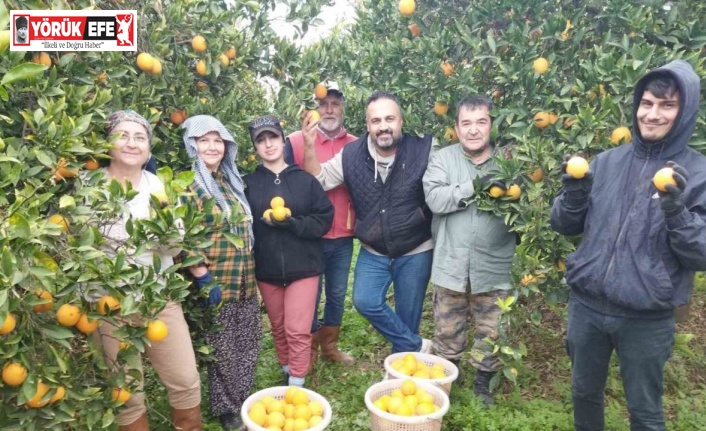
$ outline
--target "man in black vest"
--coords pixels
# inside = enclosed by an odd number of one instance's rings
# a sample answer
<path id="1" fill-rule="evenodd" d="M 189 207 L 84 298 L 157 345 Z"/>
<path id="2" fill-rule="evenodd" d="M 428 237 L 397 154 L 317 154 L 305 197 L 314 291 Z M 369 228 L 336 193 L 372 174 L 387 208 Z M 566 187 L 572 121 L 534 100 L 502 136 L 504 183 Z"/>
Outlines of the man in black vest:
<path id="1" fill-rule="evenodd" d="M 428 353 L 432 344 L 418 335 L 423 303 L 430 275 L 432 262 L 431 213 L 425 202 L 422 180 L 434 140 L 429 134 L 422 137 L 402 133 L 403 120 L 398 98 L 389 92 L 377 91 L 366 102 L 367 133 L 347 145 L 332 159 L 324 163 L 318 163 L 314 146 L 318 121 L 312 121 L 309 113 L 303 121 L 304 147 L 303 169 L 315 175 L 326 191 L 344 183 L 349 191 L 356 214 L 355 235 L 362 243 L 355 269 L 353 291 L 353 305 L 392 345 L 392 352 L 419 351 Z M 391 284 L 394 285 L 395 311 L 386 303 L 386 294 Z"/>

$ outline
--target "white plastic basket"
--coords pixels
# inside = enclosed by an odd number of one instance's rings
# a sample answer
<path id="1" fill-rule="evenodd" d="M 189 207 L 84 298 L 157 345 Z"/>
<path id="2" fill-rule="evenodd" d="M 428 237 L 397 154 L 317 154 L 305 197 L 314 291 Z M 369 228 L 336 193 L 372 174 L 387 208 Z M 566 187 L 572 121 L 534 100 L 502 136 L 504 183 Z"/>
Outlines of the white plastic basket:
<path id="1" fill-rule="evenodd" d="M 441 429 L 443 416 L 447 413 L 450 404 L 448 396 L 441 388 L 431 383 L 425 383 L 422 378 L 415 382 L 418 386 L 434 397 L 434 403 L 441 408 L 432 414 L 421 416 L 399 416 L 383 411 L 376 407 L 373 403 L 384 395 L 390 395 L 394 389 L 400 388 L 405 380 L 399 379 L 387 380 L 372 385 L 365 393 L 365 403 L 371 415 L 371 431 L 440 431 Z"/>
<path id="2" fill-rule="evenodd" d="M 450 393 L 452 384 L 458 377 L 459 370 L 453 363 L 445 359 L 435 355 L 417 352 L 402 352 L 389 355 L 384 362 L 384 367 L 386 371 L 386 379 L 410 379 L 418 383 L 432 383 L 437 385 L 443 389 L 446 394 Z M 437 364 L 443 366 L 446 377 L 435 379 L 425 379 L 408 376 L 399 372 L 392 367 L 392 363 L 398 359 L 401 359 L 409 353 L 413 354 L 418 362 L 423 362 L 430 367 Z"/>
<path id="3" fill-rule="evenodd" d="M 267 431 L 266 428 L 260 426 L 255 423 L 249 418 L 248 413 L 252 405 L 264 397 L 271 396 L 278 400 L 283 400 L 286 392 L 291 386 L 280 386 L 263 389 L 249 396 L 242 405 L 241 412 L 241 417 L 248 431 Z M 315 392 L 305 388 L 298 388 L 307 393 L 309 400 L 319 402 L 323 407 L 323 418 L 322 422 L 315 426 L 308 429 L 307 431 L 324 431 L 331 421 L 332 417 L 332 409 L 330 403 L 321 395 Z"/>

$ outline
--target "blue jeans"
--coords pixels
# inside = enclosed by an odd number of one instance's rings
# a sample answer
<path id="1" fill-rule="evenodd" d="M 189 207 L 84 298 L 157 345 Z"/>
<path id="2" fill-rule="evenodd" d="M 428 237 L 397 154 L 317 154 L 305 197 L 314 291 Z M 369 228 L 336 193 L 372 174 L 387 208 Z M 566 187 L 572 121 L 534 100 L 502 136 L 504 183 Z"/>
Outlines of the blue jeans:
<path id="1" fill-rule="evenodd" d="M 361 247 L 355 269 L 353 291 L 353 303 L 358 312 L 368 320 L 377 331 L 392 343 L 392 352 L 419 351 L 423 340 L 418 334 L 424 299 L 431 272 L 432 258 L 432 250 L 424 252 L 392 259 L 386 256 L 377 256 Z M 394 283 L 395 312 L 387 303 L 386 296 L 389 288 Z"/>
<path id="2" fill-rule="evenodd" d="M 569 302 L 569 315 L 566 344 L 572 363 L 572 395 L 574 407 L 574 423 L 576 431 L 604 431 L 604 392 L 609 369 L 609 363 L 613 348 L 618 355 L 622 380 L 630 416 L 631 431 L 665 431 L 662 400 L 663 390 L 663 368 L 671 353 L 675 337 L 675 323 L 673 318 L 655 320 L 615 317 L 599 313 L 572 298 Z"/>
<path id="3" fill-rule="evenodd" d="M 325 266 L 324 275 L 319 282 L 314 319 L 312 326 L 312 333 L 318 330 L 320 324 L 331 326 L 340 326 L 343 318 L 345 297 L 347 291 L 349 274 L 353 251 L 353 237 L 346 238 L 324 239 L 323 244 L 324 260 Z M 323 320 L 321 323 L 318 319 L 318 306 L 320 302 L 322 291 L 325 288 L 326 297 Z"/>

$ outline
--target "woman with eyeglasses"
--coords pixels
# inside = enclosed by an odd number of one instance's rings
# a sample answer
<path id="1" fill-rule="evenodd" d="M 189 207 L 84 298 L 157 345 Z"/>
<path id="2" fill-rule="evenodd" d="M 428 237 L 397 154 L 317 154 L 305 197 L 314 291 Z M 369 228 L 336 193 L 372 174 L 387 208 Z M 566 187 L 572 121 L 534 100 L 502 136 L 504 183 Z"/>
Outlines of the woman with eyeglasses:
<path id="1" fill-rule="evenodd" d="M 131 109 L 112 113 L 107 119 L 106 131 L 109 136 L 117 135 L 114 148 L 109 151 L 110 161 L 104 170 L 107 177 L 125 186 L 129 182 L 138 194 L 127 203 L 125 215 L 99 228 L 106 239 L 105 251 L 109 256 L 114 255 L 119 248 L 128 252 L 128 261 L 140 266 L 151 267 L 156 254 L 161 262 L 161 269 L 164 270 L 173 264 L 173 256 L 178 250 L 146 250 L 138 255 L 123 246 L 130 236 L 125 226 L 130 219 L 144 219 L 150 217 L 150 195 L 164 193 L 164 185 L 157 177 L 143 169 L 151 153 L 152 130 L 148 121 Z M 172 412 L 172 420 L 175 428 L 185 430 L 201 430 L 200 403 L 201 399 L 200 380 L 188 327 L 180 303 L 169 301 L 157 317 L 167 325 L 168 333 L 164 340 L 145 346 L 145 352 L 167 390 Z M 140 382 L 140 391 L 134 394 L 125 402 L 116 419 L 121 431 L 141 431 L 149 429 L 144 393 Z M 104 320 L 95 333 L 95 340 L 101 347 L 108 366 L 115 366 L 118 355 L 120 339 L 112 335 L 119 328 Z M 126 295 L 130 294 L 126 285 Z"/>

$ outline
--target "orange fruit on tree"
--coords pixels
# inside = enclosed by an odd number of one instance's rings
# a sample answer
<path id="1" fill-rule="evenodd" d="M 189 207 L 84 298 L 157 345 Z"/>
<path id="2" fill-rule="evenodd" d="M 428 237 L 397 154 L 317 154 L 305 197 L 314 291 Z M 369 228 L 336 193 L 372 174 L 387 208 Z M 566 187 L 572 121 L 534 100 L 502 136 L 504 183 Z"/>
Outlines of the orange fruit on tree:
<path id="1" fill-rule="evenodd" d="M 502 91 L 498 89 L 496 89 L 491 93 L 491 97 L 496 100 L 501 98 L 502 96 Z"/>
<path id="2" fill-rule="evenodd" d="M 666 167 L 661 169 L 657 172 L 653 178 L 653 183 L 657 189 L 663 192 L 667 192 L 667 185 L 677 186 L 677 184 L 673 177 L 674 171 L 672 168 Z"/>
<path id="3" fill-rule="evenodd" d="M 146 336 L 150 341 L 155 342 L 159 342 L 163 340 L 167 337 L 168 333 L 168 328 L 166 324 L 161 320 L 155 319 L 156 320 L 151 320 L 147 323 L 147 327 Z"/>
<path id="4" fill-rule="evenodd" d="M 63 232 L 67 232 L 69 229 L 69 224 L 66 218 L 60 214 L 54 214 L 48 218 L 48 222 L 52 224 L 54 224 L 60 226 Z"/>
<path id="5" fill-rule="evenodd" d="M 317 99 L 324 99 L 327 95 L 328 91 L 326 87 L 323 83 L 320 83 L 316 85 L 314 90 L 314 94 Z"/>
<path id="6" fill-rule="evenodd" d="M 162 65 L 160 60 L 156 58 L 153 57 L 153 64 L 149 72 L 153 75 L 160 75 L 162 72 Z"/>
<path id="7" fill-rule="evenodd" d="M 434 112 L 436 115 L 441 116 L 445 115 L 448 111 L 448 104 L 444 102 L 437 101 L 434 105 Z"/>
<path id="8" fill-rule="evenodd" d="M 93 158 L 90 158 L 84 162 L 83 168 L 90 171 L 99 169 L 100 165 L 98 161 Z"/>
<path id="9" fill-rule="evenodd" d="M 81 313 L 79 307 L 72 304 L 67 303 L 60 306 L 56 314 L 58 322 L 62 325 L 67 327 L 76 325 L 81 317 Z"/>
<path id="10" fill-rule="evenodd" d="M 411 16 L 414 12 L 416 8 L 416 4 L 415 0 L 400 0 L 398 7 L 400 14 L 406 17 Z"/>
<path id="11" fill-rule="evenodd" d="M 192 38 L 191 43 L 193 49 L 197 52 L 202 52 L 206 51 L 207 47 L 207 43 L 205 38 L 201 35 L 197 35 Z"/>
<path id="12" fill-rule="evenodd" d="M 285 202 L 283 198 L 279 196 L 276 196 L 271 199 L 270 204 L 271 208 L 273 209 L 279 207 L 283 207 L 285 206 Z"/>
<path id="13" fill-rule="evenodd" d="M 228 67 L 230 63 L 230 59 L 224 54 L 220 54 L 217 58 L 223 68 Z"/>
<path id="14" fill-rule="evenodd" d="M 57 387 L 55 392 L 52 396 L 49 401 L 50 405 L 65 398 L 66 391 L 65 387 L 61 386 L 58 387 Z"/>
<path id="15" fill-rule="evenodd" d="M 447 127 L 444 134 L 445 139 L 450 142 L 454 142 L 458 140 L 458 137 L 456 132 L 454 128 L 448 127 Z"/>
<path id="16" fill-rule="evenodd" d="M 543 129 L 547 127 L 551 124 L 551 118 L 549 113 L 542 111 L 540 111 L 534 115 L 533 119 L 535 127 L 540 128 L 538 129 Z"/>
<path id="17" fill-rule="evenodd" d="M 16 325 L 16 319 L 13 313 L 8 313 L 3 323 L 0 327 L 0 335 L 5 335 L 11 332 L 15 329 Z"/>
<path id="18" fill-rule="evenodd" d="M 533 63 L 533 68 L 536 73 L 541 75 L 545 73 L 549 68 L 549 62 L 546 58 L 542 57 L 538 57 L 540 58 L 535 59 Z"/>
<path id="19" fill-rule="evenodd" d="M 195 66 L 196 71 L 199 75 L 204 76 L 208 75 L 208 72 L 206 64 L 204 60 L 198 60 Z"/>
<path id="20" fill-rule="evenodd" d="M 455 69 L 454 65 L 448 61 L 445 61 L 441 63 L 440 67 L 442 70 L 444 75 L 448 77 L 452 75 Z"/>
<path id="21" fill-rule="evenodd" d="M 127 402 L 130 398 L 131 397 L 131 393 L 127 390 L 123 388 L 113 388 L 111 392 L 111 399 L 118 402 L 122 404 L 123 403 Z"/>
<path id="22" fill-rule="evenodd" d="M 44 406 L 49 403 L 49 399 L 42 401 L 42 398 L 49 392 L 50 388 L 49 386 L 38 380 L 37 384 L 37 388 L 33 398 L 27 401 L 26 405 L 31 408 L 40 408 Z"/>
<path id="23" fill-rule="evenodd" d="M 541 168 L 537 168 L 529 173 L 528 172 L 528 176 L 532 182 L 537 183 L 543 180 L 544 178 L 544 173 L 542 169 Z"/>
<path id="24" fill-rule="evenodd" d="M 52 65 L 51 57 L 45 52 L 41 52 L 41 53 L 33 55 L 33 59 L 32 60 L 34 63 L 49 67 Z"/>
<path id="25" fill-rule="evenodd" d="M 506 193 L 505 192 L 501 187 L 497 186 L 492 186 L 489 190 L 489 195 L 493 198 L 498 198 L 504 195 Z"/>
<path id="26" fill-rule="evenodd" d="M 151 73 L 154 63 L 154 57 L 147 53 L 140 53 L 136 59 L 136 65 L 141 71 Z"/>
<path id="27" fill-rule="evenodd" d="M 2 372 L 2 381 L 6 384 L 10 386 L 20 386 L 26 379 L 28 374 L 26 368 L 21 364 L 17 362 L 9 362 L 4 365 Z"/>
<path id="28" fill-rule="evenodd" d="M 570 175 L 575 179 L 579 179 L 583 178 L 589 169 L 589 163 L 583 158 L 578 156 L 574 156 L 568 160 L 566 168 L 566 173 Z"/>
<path id="29" fill-rule="evenodd" d="M 88 318 L 87 314 L 82 314 L 79 319 L 75 326 L 81 332 L 85 334 L 90 334 L 94 332 L 98 328 L 100 321 L 99 319 L 94 319 Z"/>
<path id="30" fill-rule="evenodd" d="M 33 311 L 40 313 L 48 311 L 52 309 L 54 304 L 53 297 L 51 293 L 45 290 L 44 290 L 37 293 L 38 298 L 44 299 L 49 301 L 42 304 L 35 305 L 33 308 Z"/>
<path id="31" fill-rule="evenodd" d="M 110 295 L 105 295 L 100 298 L 97 304 L 97 308 L 98 312 L 102 315 L 106 315 L 115 310 L 118 310 L 120 307 L 120 301 L 116 298 Z"/>
<path id="32" fill-rule="evenodd" d="M 422 31 L 418 24 L 414 23 L 411 23 L 408 27 L 413 37 L 418 37 L 421 35 Z"/>
<path id="33" fill-rule="evenodd" d="M 521 189 L 518 184 L 513 184 L 509 186 L 505 192 L 505 195 L 509 197 L 512 200 L 517 200 L 520 198 L 521 194 Z"/>
<path id="34" fill-rule="evenodd" d="M 232 60 L 236 58 L 237 52 L 234 46 L 230 46 L 224 53 L 229 60 Z"/>
<path id="35" fill-rule="evenodd" d="M 632 139 L 630 130 L 626 127 L 622 126 L 615 129 L 611 134 L 611 141 L 613 145 L 618 145 L 622 143 L 629 143 Z"/>
<path id="36" fill-rule="evenodd" d="M 549 121 L 550 125 L 554 125 L 558 120 L 559 118 L 559 116 L 553 113 L 549 113 Z"/>
<path id="37" fill-rule="evenodd" d="M 181 125 L 186 119 L 187 114 L 185 110 L 181 109 L 173 111 L 170 115 L 170 121 L 175 125 Z"/>
<path id="38" fill-rule="evenodd" d="M 60 158 L 57 163 L 57 168 L 54 172 L 54 177 L 57 182 L 63 179 L 68 179 L 76 177 L 78 174 L 78 168 L 68 168 L 68 163 L 65 158 Z"/>

